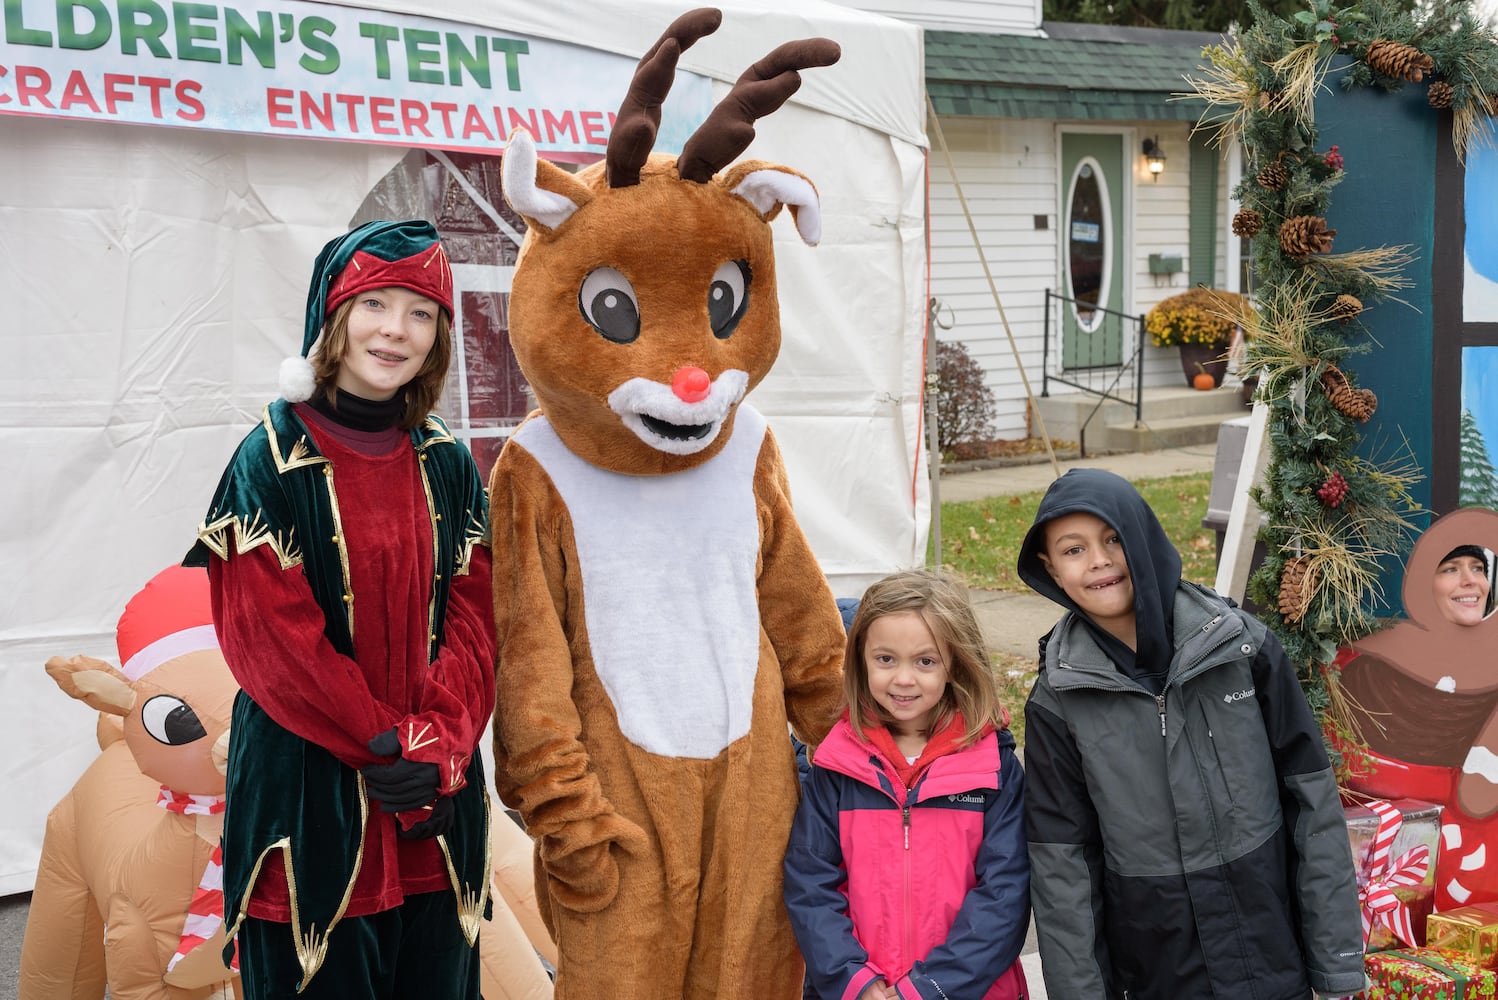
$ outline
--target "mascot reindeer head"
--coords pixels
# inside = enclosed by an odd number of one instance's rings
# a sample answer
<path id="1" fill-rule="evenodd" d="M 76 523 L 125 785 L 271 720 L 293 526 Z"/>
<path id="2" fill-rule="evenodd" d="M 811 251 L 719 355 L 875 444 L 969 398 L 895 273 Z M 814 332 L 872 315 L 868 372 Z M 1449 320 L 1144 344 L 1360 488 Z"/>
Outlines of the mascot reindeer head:
<path id="1" fill-rule="evenodd" d="M 815 188 L 805 177 L 783 166 L 749 160 L 719 174 L 754 139 L 754 121 L 778 109 L 800 86 L 799 69 L 835 63 L 840 49 L 828 39 L 809 39 L 784 44 L 748 69 L 685 145 L 679 158 L 650 154 L 680 53 L 720 25 L 720 12 L 702 8 L 679 17 L 641 60 L 610 137 L 605 160 L 574 175 L 538 158 L 529 134 L 516 130 L 502 160 L 506 200 L 529 226 L 511 287 L 510 337 L 517 360 L 555 431 L 573 452 L 596 466 L 626 474 L 664 474 L 697 466 L 718 453 L 730 436 L 737 404 L 766 375 L 778 353 L 781 337 L 770 221 L 788 205 L 802 239 L 813 246 L 820 237 L 820 211 Z"/>

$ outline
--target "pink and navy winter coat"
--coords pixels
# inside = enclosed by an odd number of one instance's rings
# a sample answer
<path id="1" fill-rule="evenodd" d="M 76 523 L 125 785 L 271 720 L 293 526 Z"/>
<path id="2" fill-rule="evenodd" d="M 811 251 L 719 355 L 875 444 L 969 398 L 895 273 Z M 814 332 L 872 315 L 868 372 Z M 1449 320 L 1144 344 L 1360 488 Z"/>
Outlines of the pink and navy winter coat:
<path id="1" fill-rule="evenodd" d="M 817 749 L 790 837 L 785 864 L 785 896 L 790 919 L 807 966 L 809 985 L 822 1000 L 852 1000 L 881 976 L 907 1000 L 1022 999 L 1029 995 L 1018 959 L 1029 923 L 1029 872 L 1022 806 L 1023 773 L 1008 729 L 986 735 L 973 745 L 936 758 L 908 791 L 878 749 L 856 738 L 845 716 Z"/>

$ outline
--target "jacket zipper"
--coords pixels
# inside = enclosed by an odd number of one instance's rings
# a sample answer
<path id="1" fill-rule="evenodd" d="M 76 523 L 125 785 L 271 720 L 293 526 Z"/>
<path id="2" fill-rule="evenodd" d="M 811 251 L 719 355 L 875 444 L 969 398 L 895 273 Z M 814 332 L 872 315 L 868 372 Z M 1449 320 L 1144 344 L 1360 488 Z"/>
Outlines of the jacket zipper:
<path id="1" fill-rule="evenodd" d="M 1165 696 L 1163 692 L 1153 697 L 1157 705 L 1160 722 L 1161 737 L 1167 737 Z"/>
<path id="2" fill-rule="evenodd" d="M 904 840 L 903 871 L 903 884 L 904 896 L 903 919 L 905 936 L 904 947 L 904 956 L 907 958 L 914 954 L 912 921 L 911 916 L 913 911 L 910 842 L 910 827 L 911 809 L 908 800 L 902 806 L 902 820 Z"/>

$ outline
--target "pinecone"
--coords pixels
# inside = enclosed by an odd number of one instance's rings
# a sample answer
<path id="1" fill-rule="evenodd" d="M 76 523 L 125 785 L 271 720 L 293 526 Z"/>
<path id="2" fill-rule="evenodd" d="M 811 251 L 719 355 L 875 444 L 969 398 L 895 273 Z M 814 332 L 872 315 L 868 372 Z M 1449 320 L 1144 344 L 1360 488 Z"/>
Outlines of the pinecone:
<path id="1" fill-rule="evenodd" d="M 1257 182 L 1263 187 L 1270 190 L 1280 190 L 1289 179 L 1289 171 L 1282 163 L 1277 160 L 1263 167 L 1257 174 Z"/>
<path id="2" fill-rule="evenodd" d="M 1443 81 L 1433 81 L 1429 86 L 1427 94 L 1428 105 L 1436 109 L 1444 109 L 1452 107 L 1454 100 L 1454 92 L 1451 85 Z"/>
<path id="3" fill-rule="evenodd" d="M 1258 98 L 1258 108 L 1261 110 L 1272 110 L 1278 105 L 1282 103 L 1282 92 L 1276 89 L 1265 89 L 1260 91 Z"/>
<path id="4" fill-rule="evenodd" d="M 1321 377 L 1322 384 L 1332 404 L 1342 413 L 1350 419 L 1365 423 L 1375 412 L 1377 404 L 1376 394 L 1371 390 L 1353 387 L 1343 372 L 1334 365 L 1330 365 Z"/>
<path id="5" fill-rule="evenodd" d="M 1244 238 L 1251 238 L 1257 235 L 1261 230 L 1263 222 L 1262 216 L 1258 211 L 1251 209 L 1242 209 L 1233 216 L 1231 227 L 1234 234 Z"/>
<path id="6" fill-rule="evenodd" d="M 1365 56 L 1365 61 L 1374 70 L 1386 76 L 1411 82 L 1422 82 L 1423 73 L 1433 69 L 1433 59 L 1412 46 L 1387 39 L 1378 39 L 1369 44 Z"/>
<path id="7" fill-rule="evenodd" d="M 1339 507 L 1349 492 L 1349 484 L 1339 471 L 1333 471 L 1332 475 L 1317 489 L 1317 495 L 1324 505 L 1331 508 Z"/>
<path id="8" fill-rule="evenodd" d="M 1315 590 L 1318 575 L 1312 567 L 1310 556 L 1297 556 L 1286 561 L 1281 574 L 1277 608 L 1288 623 L 1299 622 L 1304 616 Z"/>
<path id="9" fill-rule="evenodd" d="M 1287 256 L 1299 261 L 1304 261 L 1314 254 L 1330 252 L 1336 231 L 1327 229 L 1325 219 L 1313 216 L 1295 216 L 1282 223 L 1279 229 L 1279 238 L 1282 249 Z"/>
<path id="10" fill-rule="evenodd" d="M 1331 308 L 1331 315 L 1333 319 L 1343 323 L 1348 322 L 1357 317 L 1363 309 L 1361 301 L 1353 295 L 1347 294 L 1341 294 L 1336 297 Z"/>

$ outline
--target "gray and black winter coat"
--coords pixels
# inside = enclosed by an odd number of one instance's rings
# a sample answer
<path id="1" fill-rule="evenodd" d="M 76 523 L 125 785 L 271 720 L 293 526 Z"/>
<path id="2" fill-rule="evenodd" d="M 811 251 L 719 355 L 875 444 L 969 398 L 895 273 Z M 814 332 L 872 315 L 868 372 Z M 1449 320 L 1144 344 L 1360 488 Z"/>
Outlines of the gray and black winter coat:
<path id="1" fill-rule="evenodd" d="M 1155 621 L 1139 621 L 1141 651 L 1152 628 L 1154 646 L 1169 653 L 1158 672 L 1145 662 L 1118 664 L 1119 653 L 1077 609 L 1067 612 L 1042 644 L 1041 671 L 1026 706 L 1026 816 L 1032 874 L 1032 897 L 1047 993 L 1056 1000 L 1223 998 L 1302 1000 L 1311 992 L 1341 996 L 1363 988 L 1362 937 L 1352 857 L 1332 772 L 1314 720 L 1283 648 L 1261 623 L 1206 588 L 1179 581 L 1179 557 L 1139 524 L 1159 529 L 1152 513 L 1127 481 L 1087 469 L 1080 483 L 1073 471 L 1053 485 L 1037 516 L 1037 527 L 1060 514 L 1086 509 L 1119 530 L 1139 606 L 1157 597 Z M 1038 590 L 1074 608 L 1034 554 L 1044 539 L 1033 530 L 1020 555 L 1021 574 Z"/>

